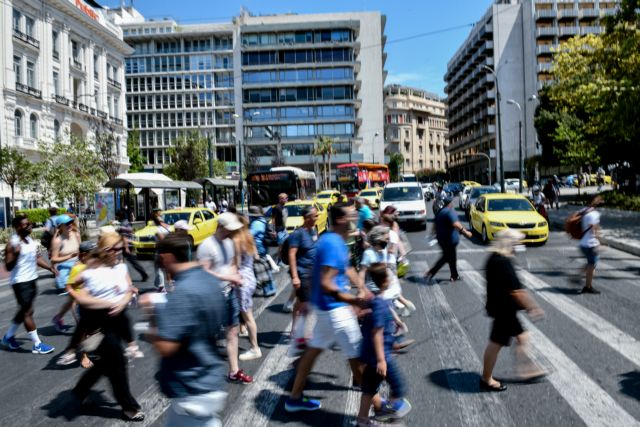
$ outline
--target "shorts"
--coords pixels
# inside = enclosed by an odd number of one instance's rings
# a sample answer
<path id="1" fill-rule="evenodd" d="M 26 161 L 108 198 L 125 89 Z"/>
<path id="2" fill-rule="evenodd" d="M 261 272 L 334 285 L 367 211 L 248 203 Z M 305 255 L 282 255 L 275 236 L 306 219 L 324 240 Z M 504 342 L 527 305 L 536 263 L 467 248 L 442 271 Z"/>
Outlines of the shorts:
<path id="1" fill-rule="evenodd" d="M 492 327 L 490 338 L 491 341 L 502 346 L 509 346 L 512 337 L 515 337 L 525 332 L 516 315 L 512 316 L 514 317 L 495 318 Z"/>
<path id="2" fill-rule="evenodd" d="M 55 278 L 55 282 L 56 288 L 60 290 L 65 288 L 69 278 L 71 270 L 78 260 L 75 257 L 73 260 L 69 260 L 58 264 L 56 267 L 58 274 Z"/>
<path id="3" fill-rule="evenodd" d="M 305 303 L 310 301 L 311 297 L 311 288 L 312 280 L 311 275 L 307 274 L 300 274 L 300 272 L 298 273 L 301 284 L 300 288 L 295 290 L 296 297 L 299 302 Z"/>
<path id="4" fill-rule="evenodd" d="M 227 327 L 238 326 L 240 323 L 240 304 L 235 292 L 232 289 L 226 296 L 226 319 L 225 326 Z"/>
<path id="5" fill-rule="evenodd" d="M 227 395 L 225 391 L 216 391 L 199 395 L 193 395 L 177 398 L 172 398 L 170 406 L 167 414 L 166 426 L 197 427 L 220 426 Z"/>
<path id="6" fill-rule="evenodd" d="M 349 306 L 342 306 L 328 311 L 320 310 L 315 310 L 317 317 L 316 324 L 313 331 L 311 340 L 308 347 L 325 350 L 331 348 L 335 342 L 338 344 L 341 350 L 347 359 L 354 359 L 359 357 L 362 337 L 357 318 L 355 314 Z"/>
<path id="7" fill-rule="evenodd" d="M 587 260 L 587 264 L 590 266 L 596 266 L 599 260 L 598 247 L 584 247 L 580 246 L 580 248 L 582 252 L 585 256 Z"/>
<path id="8" fill-rule="evenodd" d="M 377 394 L 383 381 L 386 380 L 391 391 L 390 397 L 394 399 L 405 397 L 406 393 L 405 383 L 401 373 L 394 359 L 387 358 L 387 373 L 385 378 L 381 376 L 376 372 L 376 367 L 369 364 L 366 364 L 363 372 L 361 389 L 363 394 L 373 395 Z"/>
<path id="9" fill-rule="evenodd" d="M 24 315 L 32 309 L 37 293 L 37 283 L 35 279 L 30 281 L 16 283 L 12 285 L 15 296 L 19 308 L 14 318 L 14 323 L 22 323 L 24 319 Z"/>

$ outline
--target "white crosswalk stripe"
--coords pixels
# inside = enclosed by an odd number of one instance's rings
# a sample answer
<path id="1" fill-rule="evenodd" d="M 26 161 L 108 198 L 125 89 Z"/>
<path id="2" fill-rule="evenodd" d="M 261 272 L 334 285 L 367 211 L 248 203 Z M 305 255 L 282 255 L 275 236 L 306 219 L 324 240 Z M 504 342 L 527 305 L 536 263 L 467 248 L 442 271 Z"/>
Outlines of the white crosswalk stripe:
<path id="1" fill-rule="evenodd" d="M 424 314 L 433 337 L 432 342 L 439 355 L 443 367 L 455 367 L 463 372 L 477 372 L 481 363 L 441 289 L 439 286 L 419 286 L 418 290 Z M 447 379 L 458 403 L 460 423 L 465 426 L 483 426 L 487 425 L 500 426 L 510 426 L 515 424 L 503 403 L 495 394 L 479 393 L 479 383 L 470 384 L 459 375 L 447 375 Z M 422 274 L 428 267 L 425 261 L 417 261 L 412 264 L 412 270 L 418 274 Z"/>
<path id="2" fill-rule="evenodd" d="M 546 283 L 530 273 L 520 269 L 518 273 L 526 286 L 537 291 L 536 295 L 543 299 L 555 307 L 561 312 L 579 325 L 592 335 L 619 353 L 637 366 L 640 366 L 640 342 L 631 336 L 625 333 L 600 316 L 565 296 L 552 292 L 552 288 Z"/>
<path id="3" fill-rule="evenodd" d="M 532 357 L 536 363 L 543 365 L 548 362 L 554 367 L 548 376 L 548 380 L 586 425 L 595 427 L 602 426 L 631 426 L 640 424 L 606 392 L 535 326 L 528 319 L 523 319 L 527 329 L 531 336 Z M 485 301 L 485 281 L 481 274 L 475 271 L 469 262 L 462 260 L 459 264 L 466 283 L 478 297 L 481 301 Z"/>

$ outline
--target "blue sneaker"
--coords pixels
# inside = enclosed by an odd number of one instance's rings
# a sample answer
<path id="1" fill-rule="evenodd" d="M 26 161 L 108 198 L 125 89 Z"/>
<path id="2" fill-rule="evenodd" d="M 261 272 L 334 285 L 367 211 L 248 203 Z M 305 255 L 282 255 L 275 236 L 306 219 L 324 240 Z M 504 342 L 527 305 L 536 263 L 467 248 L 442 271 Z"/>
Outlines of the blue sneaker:
<path id="1" fill-rule="evenodd" d="M 388 402 L 384 405 L 382 407 L 380 411 L 376 413 L 375 419 L 381 422 L 385 422 L 390 421 L 394 419 L 402 418 L 408 414 L 412 408 L 410 403 L 405 399 L 403 398 L 392 402 Z"/>
<path id="2" fill-rule="evenodd" d="M 20 348 L 20 344 L 16 341 L 15 336 L 9 337 L 8 339 L 6 335 L 2 338 L 2 345 L 4 346 L 10 350 L 16 350 Z"/>
<path id="3" fill-rule="evenodd" d="M 321 402 L 318 400 L 309 399 L 303 396 L 299 399 L 294 399 L 288 398 L 285 402 L 285 410 L 288 412 L 309 411 L 313 411 L 317 410 L 321 408 Z"/>
<path id="4" fill-rule="evenodd" d="M 35 354 L 47 354 L 52 352 L 56 349 L 55 348 L 46 344 L 42 342 L 38 345 L 34 345 L 32 348 L 32 353 Z"/>

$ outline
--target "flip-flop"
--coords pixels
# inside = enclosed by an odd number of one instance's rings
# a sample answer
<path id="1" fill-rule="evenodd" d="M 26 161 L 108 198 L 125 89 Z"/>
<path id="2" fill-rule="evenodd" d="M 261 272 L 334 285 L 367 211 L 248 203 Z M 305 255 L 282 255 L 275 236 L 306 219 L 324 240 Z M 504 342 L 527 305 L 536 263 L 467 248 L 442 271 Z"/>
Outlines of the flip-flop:
<path id="1" fill-rule="evenodd" d="M 499 383 L 499 385 L 490 385 L 482 379 L 480 379 L 479 383 L 481 392 L 482 391 L 491 392 L 501 392 L 506 390 L 507 388 L 505 384 Z"/>

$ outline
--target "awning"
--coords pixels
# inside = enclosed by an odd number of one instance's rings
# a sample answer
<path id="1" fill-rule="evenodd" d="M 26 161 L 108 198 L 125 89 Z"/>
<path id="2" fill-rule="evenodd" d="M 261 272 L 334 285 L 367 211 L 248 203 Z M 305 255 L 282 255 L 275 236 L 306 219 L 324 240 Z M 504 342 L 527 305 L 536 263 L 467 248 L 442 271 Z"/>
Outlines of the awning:
<path id="1" fill-rule="evenodd" d="M 131 178 L 116 178 L 109 181 L 103 186 L 109 188 L 137 188 L 142 189 L 146 188 L 161 189 L 192 189 L 201 190 L 201 185 L 190 181 L 172 181 Z"/>
<path id="2" fill-rule="evenodd" d="M 206 183 L 211 185 L 215 187 L 238 187 L 239 183 L 239 180 L 228 179 L 216 178 L 201 178 L 193 180 L 195 181 L 193 182 L 203 186 Z"/>

